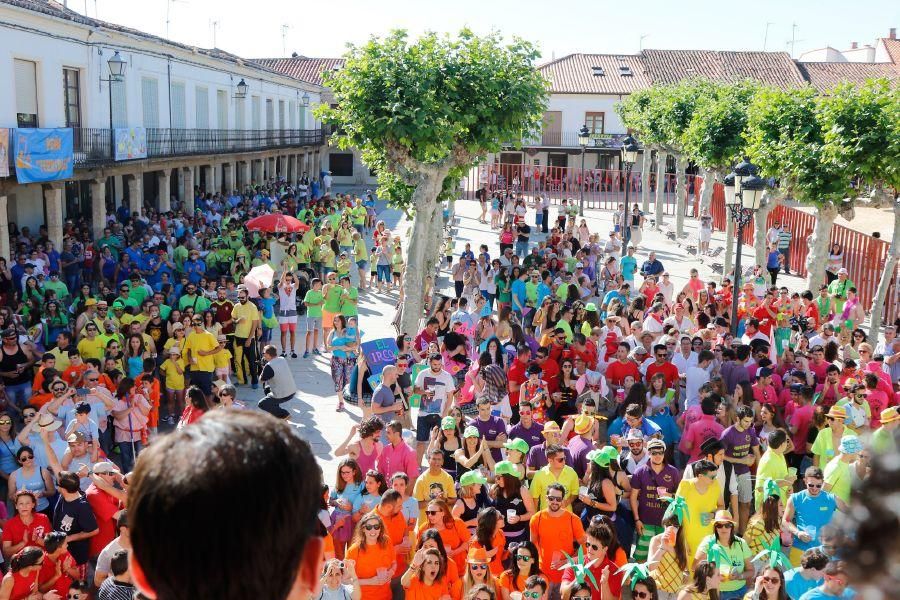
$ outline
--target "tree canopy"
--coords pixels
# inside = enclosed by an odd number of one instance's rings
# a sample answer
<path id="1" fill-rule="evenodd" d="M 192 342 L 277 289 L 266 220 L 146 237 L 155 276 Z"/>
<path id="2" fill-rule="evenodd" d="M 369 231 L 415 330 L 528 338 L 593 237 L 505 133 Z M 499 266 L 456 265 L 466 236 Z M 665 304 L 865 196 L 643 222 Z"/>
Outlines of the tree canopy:
<path id="1" fill-rule="evenodd" d="M 548 99 L 548 84 L 534 66 L 539 54 L 532 43 L 516 38 L 506 45 L 498 32 L 480 38 L 466 28 L 454 38 L 430 32 L 411 42 L 405 31 L 399 30 L 382 39 L 373 38 L 363 45 L 349 47 L 343 67 L 325 78 L 325 84 L 334 91 L 335 106 L 320 106 L 317 113 L 324 122 L 335 125 L 338 132 L 332 140 L 342 148 L 357 147 L 366 164 L 378 170 L 382 193 L 387 192 L 398 202 L 409 197 L 428 167 L 444 167 L 454 170 L 448 175 L 459 176 L 482 155 L 499 149 L 502 140 L 521 139 L 540 130 L 542 113 Z"/>

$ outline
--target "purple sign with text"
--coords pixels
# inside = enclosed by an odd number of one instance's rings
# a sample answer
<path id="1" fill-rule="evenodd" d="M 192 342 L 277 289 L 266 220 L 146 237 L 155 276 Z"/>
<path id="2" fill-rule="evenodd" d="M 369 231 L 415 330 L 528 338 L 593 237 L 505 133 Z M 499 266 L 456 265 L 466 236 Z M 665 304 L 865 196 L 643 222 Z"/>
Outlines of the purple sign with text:
<path id="1" fill-rule="evenodd" d="M 395 339 L 391 338 L 383 338 L 361 343 L 360 347 L 366 360 L 369 370 L 372 375 L 380 375 L 385 365 L 394 364 L 399 350 Z"/>

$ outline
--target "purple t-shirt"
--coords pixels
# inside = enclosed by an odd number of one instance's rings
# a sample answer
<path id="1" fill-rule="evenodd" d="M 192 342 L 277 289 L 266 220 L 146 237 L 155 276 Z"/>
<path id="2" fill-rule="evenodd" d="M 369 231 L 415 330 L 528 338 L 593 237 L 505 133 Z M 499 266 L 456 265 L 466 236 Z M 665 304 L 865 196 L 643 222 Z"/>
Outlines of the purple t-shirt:
<path id="1" fill-rule="evenodd" d="M 544 443 L 543 430 L 543 426 L 533 420 L 531 428 L 526 428 L 520 423 L 513 426 L 509 429 L 508 436 L 509 439 L 518 438 L 524 439 L 528 444 L 530 448 Z"/>
<path id="2" fill-rule="evenodd" d="M 573 464 L 574 469 L 580 478 L 583 477 L 587 469 L 587 455 L 594 447 L 592 441 L 576 434 L 569 442 L 567 446 L 572 456 Z"/>
<path id="3" fill-rule="evenodd" d="M 660 473 L 656 473 L 649 463 L 638 468 L 631 477 L 630 482 L 633 489 L 638 489 L 638 513 L 642 522 L 647 525 L 661 526 L 663 515 L 669 503 L 659 499 L 657 488 L 662 487 L 666 488 L 670 495 L 674 495 L 681 480 L 681 472 L 672 465 L 664 465 Z"/>
<path id="4" fill-rule="evenodd" d="M 495 441 L 501 435 L 506 435 L 506 426 L 504 421 L 499 417 L 490 416 L 487 420 L 482 420 L 476 416 L 470 420 L 468 424 L 476 427 L 484 439 L 488 441 Z M 498 461 L 502 460 L 502 455 L 499 448 L 492 448 L 491 453 L 494 460 Z"/>
<path id="5" fill-rule="evenodd" d="M 725 447 L 725 453 L 726 457 L 741 459 L 747 457 L 752 451 L 752 447 L 759 447 L 759 441 L 756 432 L 751 428 L 744 431 L 738 431 L 736 427 L 733 425 L 724 430 L 720 436 L 720 440 Z M 750 467 L 744 464 L 732 463 L 734 473 L 738 475 L 750 472 Z"/>
<path id="6" fill-rule="evenodd" d="M 529 451 L 526 463 L 527 467 L 533 469 L 538 470 L 548 465 L 548 463 L 545 452 L 545 444 L 543 443 L 532 447 Z M 574 468 L 574 465 L 570 451 L 567 447 L 563 447 L 566 465 L 570 467 Z"/>

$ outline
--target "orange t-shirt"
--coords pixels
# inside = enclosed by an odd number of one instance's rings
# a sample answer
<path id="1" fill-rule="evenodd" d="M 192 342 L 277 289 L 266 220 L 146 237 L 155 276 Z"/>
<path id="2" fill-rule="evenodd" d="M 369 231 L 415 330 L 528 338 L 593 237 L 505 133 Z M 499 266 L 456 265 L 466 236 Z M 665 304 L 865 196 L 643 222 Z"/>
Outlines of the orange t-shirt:
<path id="1" fill-rule="evenodd" d="M 569 511 L 562 511 L 561 516 L 551 517 L 546 509 L 535 514 L 530 521 L 530 527 L 531 539 L 538 549 L 540 569 L 551 583 L 561 583 L 563 572 L 552 568 L 552 562 L 566 559 L 563 552 L 570 555 L 574 553 L 575 541 L 583 538 L 585 534 L 583 526 L 579 518 Z"/>
<path id="2" fill-rule="evenodd" d="M 354 560 L 356 574 L 359 579 L 368 579 L 376 576 L 379 569 L 391 569 L 395 564 L 395 552 L 389 542 L 385 548 L 378 545 L 372 546 L 367 546 L 365 551 L 361 551 L 358 544 L 354 544 L 347 550 L 345 558 Z M 360 585 L 363 598 L 367 600 L 391 600 L 390 582 L 379 585 Z"/>
<path id="3" fill-rule="evenodd" d="M 472 536 L 468 529 L 461 520 L 454 518 L 452 526 L 446 527 L 439 532 L 448 555 L 453 550 L 470 540 Z M 466 552 L 460 552 L 451 558 L 456 563 L 459 573 L 465 572 Z M 417 536 L 417 541 L 421 541 L 421 537 L 424 531 L 430 528 L 426 522 L 418 527 Z"/>
<path id="4" fill-rule="evenodd" d="M 418 576 L 414 575 L 405 591 L 404 597 L 408 600 L 438 600 L 443 596 L 449 594 L 450 590 L 446 575 L 443 579 L 435 581 L 432 585 L 427 585 L 419 580 Z"/>
<path id="5" fill-rule="evenodd" d="M 44 371 L 46 367 L 40 367 L 33 381 L 32 388 L 33 392 L 37 392 L 41 390 L 41 387 L 45 379 L 44 375 Z"/>
<path id="6" fill-rule="evenodd" d="M 520 573 L 514 585 L 512 579 L 512 574 L 510 570 L 506 570 L 500 575 L 499 582 L 500 586 L 507 590 L 507 592 L 519 591 L 520 592 L 525 590 L 525 583 L 527 579 L 525 575 Z"/>
<path id="7" fill-rule="evenodd" d="M 49 392 L 47 393 L 37 394 L 33 395 L 29 401 L 29 404 L 37 409 L 39 409 L 49 402 L 53 399 L 53 394 Z"/>
<path id="8" fill-rule="evenodd" d="M 78 366 L 71 365 L 62 373 L 62 378 L 69 386 L 75 386 L 77 381 L 79 384 L 79 388 L 83 382 L 83 375 L 88 370 L 89 366 L 85 364 L 82 364 Z"/>
<path id="9" fill-rule="evenodd" d="M 335 548 L 333 538 L 327 531 L 323 539 L 323 553 L 326 559 L 334 558 L 335 554 Z"/>
<path id="10" fill-rule="evenodd" d="M 149 400 L 151 405 L 151 409 L 148 415 L 148 427 L 157 427 L 159 419 L 160 393 L 160 383 L 158 379 L 154 377 L 146 377 L 142 374 L 136 378 L 135 383 L 137 388 L 142 389 L 142 384 L 146 379 L 150 384 Z"/>
<path id="11" fill-rule="evenodd" d="M 462 600 L 463 594 L 464 577 L 461 577 L 450 586 L 450 595 L 453 600 Z M 492 575 L 490 577 L 490 581 L 493 585 L 494 590 L 498 592 L 497 596 L 499 597 L 500 586 L 497 578 Z"/>
<path id="12" fill-rule="evenodd" d="M 385 524 L 387 534 L 390 539 L 393 546 L 397 546 L 407 539 L 409 531 L 406 520 L 401 512 L 388 518 L 376 509 L 375 511 L 382 519 Z M 407 556 L 408 552 L 397 552 L 397 569 L 396 573 L 401 573 L 407 569 Z"/>
<path id="13" fill-rule="evenodd" d="M 490 570 L 493 575 L 498 576 L 505 570 L 502 563 L 508 553 L 506 549 L 506 541 L 502 530 L 498 530 L 491 541 L 492 548 L 498 549 L 489 565 Z M 475 548 L 479 548 L 483 547 L 473 535 L 471 547 Z"/>

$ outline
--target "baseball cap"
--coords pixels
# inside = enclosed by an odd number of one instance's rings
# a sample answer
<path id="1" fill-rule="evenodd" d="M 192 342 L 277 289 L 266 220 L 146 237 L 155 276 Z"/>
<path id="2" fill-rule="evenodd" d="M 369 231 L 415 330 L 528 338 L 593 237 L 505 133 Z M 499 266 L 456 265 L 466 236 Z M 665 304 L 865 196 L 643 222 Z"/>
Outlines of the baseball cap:
<path id="1" fill-rule="evenodd" d="M 476 470 L 472 470 L 465 473 L 459 478 L 460 486 L 465 486 L 477 484 L 486 484 L 487 480 L 482 476 L 480 472 Z"/>
<path id="2" fill-rule="evenodd" d="M 507 441 L 503 445 L 503 447 L 509 450 L 516 450 L 520 452 L 524 455 L 527 455 L 529 451 L 529 445 L 524 439 L 520 438 L 516 438 Z"/>
<path id="3" fill-rule="evenodd" d="M 495 464 L 494 471 L 495 475 L 511 475 L 521 479 L 522 475 L 518 471 L 513 463 L 509 461 L 500 461 Z"/>
<path id="4" fill-rule="evenodd" d="M 652 438 L 647 444 L 647 449 L 650 450 L 655 449 L 659 449 L 666 450 L 666 445 L 664 441 L 658 438 Z"/>
<path id="5" fill-rule="evenodd" d="M 66 441 L 70 443 L 85 442 L 86 438 L 85 434 L 81 431 L 76 430 L 72 432 L 67 436 Z"/>
<path id="6" fill-rule="evenodd" d="M 480 437 L 480 433 L 478 429 L 474 425 L 470 425 L 465 428 L 463 435 L 464 438 L 475 437 Z"/>

